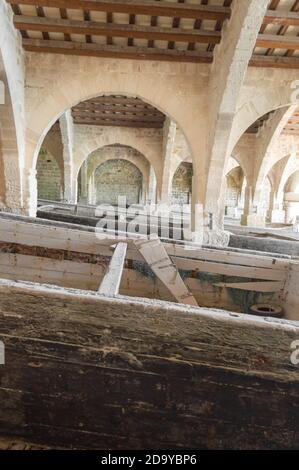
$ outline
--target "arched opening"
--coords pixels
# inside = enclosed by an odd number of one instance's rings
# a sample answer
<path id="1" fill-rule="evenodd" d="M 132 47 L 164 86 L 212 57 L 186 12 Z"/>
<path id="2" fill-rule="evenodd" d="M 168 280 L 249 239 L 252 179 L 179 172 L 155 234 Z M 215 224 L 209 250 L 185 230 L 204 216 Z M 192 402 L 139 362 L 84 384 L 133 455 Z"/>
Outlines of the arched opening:
<path id="1" fill-rule="evenodd" d="M 95 200 L 96 204 L 101 204 L 118 205 L 118 197 L 125 197 L 127 205 L 137 204 L 141 202 L 143 178 L 140 170 L 132 163 L 123 159 L 116 159 L 112 160 L 109 160 L 102 164 L 95 170 L 94 179 Z"/>
<path id="2" fill-rule="evenodd" d="M 129 182 L 130 177 L 133 178 L 132 182 L 134 189 L 128 199 L 128 204 L 134 199 L 134 203 L 140 202 L 145 203 L 147 195 L 150 191 L 150 164 L 146 157 L 137 150 L 129 146 L 115 144 L 105 146 L 91 153 L 81 166 L 78 175 L 78 202 L 96 205 L 103 203 L 113 204 L 117 203 L 118 196 L 123 196 L 130 193 Z M 99 179 L 99 175 L 100 171 L 106 171 L 106 181 Z M 136 178 L 137 173 L 132 170 L 136 167 L 142 176 L 140 188 L 140 178 Z M 107 162 L 111 162 L 105 167 L 102 165 Z M 99 188 L 99 181 L 103 185 Z M 113 198 L 110 194 L 113 193 Z M 133 197 L 133 191 L 135 196 Z"/>
<path id="3" fill-rule="evenodd" d="M 120 93 L 111 95 L 100 95 L 80 102 L 63 114 L 55 124 L 59 123 L 62 131 L 64 171 L 64 202 L 76 203 L 78 199 L 83 201 L 88 199 L 87 194 L 77 194 L 77 189 L 81 192 L 81 181 L 77 181 L 77 175 L 87 155 L 104 146 L 116 144 L 132 146 L 146 156 L 154 172 L 149 179 L 153 183 L 146 191 L 146 196 L 149 202 L 158 201 L 161 191 L 163 168 L 163 143 L 164 139 L 166 114 L 152 104 L 152 99 L 147 101 L 134 95 Z M 182 130 L 178 129 L 181 136 L 180 141 L 184 140 L 184 153 L 189 146 Z M 66 126 L 61 124 L 67 114 L 70 118 Z M 40 139 L 43 147 L 44 147 L 44 140 Z M 191 151 L 188 150 L 187 154 L 191 155 Z M 48 138 L 48 133 L 43 139 Z"/>
<path id="4" fill-rule="evenodd" d="M 55 158 L 50 154 L 48 150 L 42 148 L 39 155 L 37 163 L 36 171 L 37 185 L 37 192 L 38 200 L 60 201 L 63 197 L 63 193 L 62 176 L 61 170 Z"/>
<path id="5" fill-rule="evenodd" d="M 298 224 L 299 220 L 299 170 L 297 170 L 289 177 L 285 185 L 284 190 L 284 198 L 285 214 L 286 218 L 285 222 L 288 224 Z"/>
<path id="6" fill-rule="evenodd" d="M 190 204 L 192 195 L 192 185 L 193 171 L 193 167 L 192 163 L 186 162 L 182 162 L 179 166 L 174 174 L 172 182 L 172 195 L 171 200 L 173 205 L 179 205 Z"/>
<path id="7" fill-rule="evenodd" d="M 270 205 L 270 200 L 271 196 L 272 188 L 271 182 L 268 176 L 267 176 L 264 181 L 263 187 L 261 193 L 260 205 L 265 216 L 266 218 Z"/>
<path id="8" fill-rule="evenodd" d="M 242 212 L 244 204 L 244 182 L 245 178 L 244 173 L 240 165 L 232 168 L 226 176 L 226 181 L 225 204 L 225 215 L 229 217 L 235 218 L 239 218 Z"/>

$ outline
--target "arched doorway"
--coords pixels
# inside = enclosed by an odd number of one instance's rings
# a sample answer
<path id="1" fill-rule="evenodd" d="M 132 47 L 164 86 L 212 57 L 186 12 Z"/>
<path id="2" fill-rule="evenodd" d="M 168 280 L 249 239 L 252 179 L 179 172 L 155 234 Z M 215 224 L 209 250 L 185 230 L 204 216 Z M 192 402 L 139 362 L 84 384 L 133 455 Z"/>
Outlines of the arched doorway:
<path id="1" fill-rule="evenodd" d="M 284 188 L 284 202 L 286 217 L 286 223 L 298 223 L 299 217 L 299 170 L 293 173 L 289 178 Z"/>
<path id="2" fill-rule="evenodd" d="M 235 166 L 226 176 L 226 181 L 225 204 L 225 215 L 229 217 L 238 218 L 239 216 L 239 212 L 238 207 L 242 212 L 242 191 L 244 180 L 244 172 L 240 166 Z"/>
<path id="3" fill-rule="evenodd" d="M 186 162 L 182 162 L 177 169 L 173 177 L 172 184 L 172 204 L 177 205 L 190 204 L 191 200 L 192 192 L 192 187 L 193 167 L 192 163 Z"/>

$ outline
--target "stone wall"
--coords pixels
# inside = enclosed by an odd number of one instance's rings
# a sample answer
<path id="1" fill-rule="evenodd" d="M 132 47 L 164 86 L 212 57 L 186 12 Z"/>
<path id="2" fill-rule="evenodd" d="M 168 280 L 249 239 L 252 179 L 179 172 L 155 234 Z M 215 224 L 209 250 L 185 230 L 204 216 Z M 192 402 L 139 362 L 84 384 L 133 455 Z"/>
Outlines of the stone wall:
<path id="1" fill-rule="evenodd" d="M 173 178 L 172 189 L 172 204 L 189 204 L 191 200 L 192 186 L 192 182 L 193 168 L 191 163 L 182 162 L 179 167 L 175 173 Z"/>
<path id="2" fill-rule="evenodd" d="M 98 204 L 103 204 L 103 203 L 115 205 L 118 201 L 118 196 L 126 196 L 127 200 L 127 204 L 135 204 L 139 202 L 142 190 L 142 175 L 139 169 L 135 165 L 125 160 L 118 159 L 114 160 L 108 160 L 97 168 L 95 172 L 95 180 L 96 202 Z"/>
<path id="3" fill-rule="evenodd" d="M 45 150 L 42 149 L 39 155 L 36 168 L 37 172 L 37 177 L 38 199 L 47 199 L 57 201 L 62 199 L 62 176 L 61 171 L 54 157 Z"/>

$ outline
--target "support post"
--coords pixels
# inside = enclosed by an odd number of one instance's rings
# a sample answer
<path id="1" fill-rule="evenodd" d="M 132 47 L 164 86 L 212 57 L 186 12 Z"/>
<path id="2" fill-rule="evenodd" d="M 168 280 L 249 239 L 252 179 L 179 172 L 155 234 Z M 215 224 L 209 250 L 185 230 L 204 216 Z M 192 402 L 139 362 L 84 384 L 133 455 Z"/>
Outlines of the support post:
<path id="1" fill-rule="evenodd" d="M 108 296 L 114 296 L 118 295 L 119 291 L 120 284 L 122 276 L 125 259 L 126 258 L 127 244 L 120 241 L 116 246 L 115 250 L 113 254 L 107 271 L 104 277 L 98 290 L 98 294 Z"/>

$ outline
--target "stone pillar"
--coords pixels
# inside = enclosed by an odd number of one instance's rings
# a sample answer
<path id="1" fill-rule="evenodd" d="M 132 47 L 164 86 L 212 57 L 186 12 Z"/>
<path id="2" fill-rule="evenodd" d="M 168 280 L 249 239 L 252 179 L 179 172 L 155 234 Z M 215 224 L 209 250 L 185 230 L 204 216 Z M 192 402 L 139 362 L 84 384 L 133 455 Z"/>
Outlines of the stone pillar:
<path id="1" fill-rule="evenodd" d="M 88 183 L 88 203 L 92 205 L 95 205 L 96 203 L 96 195 L 95 184 L 94 171 L 90 176 Z"/>
<path id="2" fill-rule="evenodd" d="M 36 169 L 31 168 L 30 170 L 24 171 L 24 175 L 23 179 L 24 183 L 24 192 L 23 190 L 24 198 L 24 206 L 26 209 L 26 214 L 32 217 L 36 217 L 37 203 L 37 188 Z"/>
<path id="3" fill-rule="evenodd" d="M 241 217 L 241 225 L 245 226 L 260 227 L 265 227 L 265 216 L 264 209 L 259 207 L 258 203 L 254 204 L 253 199 L 252 192 L 252 186 L 247 185 L 245 191 L 244 212 Z M 258 197 L 256 197 L 256 201 L 258 201 Z"/>
<path id="4" fill-rule="evenodd" d="M 87 202 L 88 197 L 87 178 L 87 164 L 86 160 L 82 163 L 80 175 L 81 179 L 81 201 L 85 203 Z"/>
<path id="5" fill-rule="evenodd" d="M 278 196 L 273 192 L 275 191 L 271 191 L 270 202 L 270 204 L 268 214 L 268 218 L 271 223 L 284 223 L 286 215 L 283 206 L 283 195 Z"/>
<path id="6" fill-rule="evenodd" d="M 156 204 L 157 200 L 157 195 L 156 190 L 157 192 L 157 186 L 155 173 L 152 164 L 150 167 L 150 171 L 148 183 L 148 192 L 147 190 L 148 196 L 148 203 L 152 204 Z"/>
<path id="7" fill-rule="evenodd" d="M 285 201 L 285 223 L 288 224 L 295 224 L 297 216 L 299 216 L 299 202 L 291 201 Z"/>
<path id="8" fill-rule="evenodd" d="M 172 158 L 175 140 L 176 134 L 176 124 L 172 121 L 167 118 L 164 125 L 163 148 L 163 164 L 162 183 L 160 201 L 160 205 L 171 205 L 171 190 L 173 173 L 171 168 L 172 164 Z"/>
<path id="9" fill-rule="evenodd" d="M 69 109 L 60 119 L 60 124 L 63 146 L 64 170 L 64 200 L 69 203 L 76 204 L 77 202 L 77 181 L 74 180 L 75 175 L 73 175 L 74 167 L 73 151 L 74 147 L 74 139 L 73 132 L 74 134 L 72 114 Z"/>

